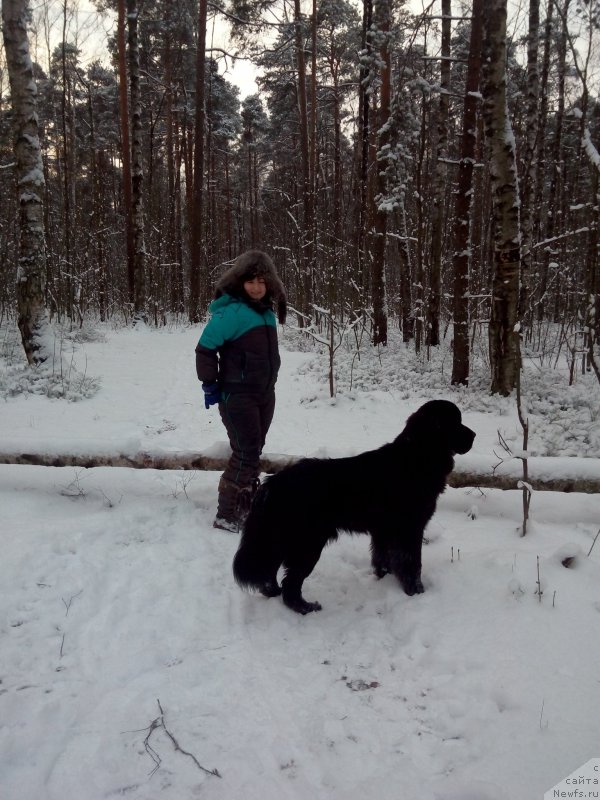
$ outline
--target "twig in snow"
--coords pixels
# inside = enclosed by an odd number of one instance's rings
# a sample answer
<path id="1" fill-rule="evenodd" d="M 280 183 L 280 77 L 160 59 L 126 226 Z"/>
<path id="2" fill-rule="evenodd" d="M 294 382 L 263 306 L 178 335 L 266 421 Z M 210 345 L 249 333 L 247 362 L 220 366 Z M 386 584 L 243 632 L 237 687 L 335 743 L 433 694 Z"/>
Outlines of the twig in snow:
<path id="1" fill-rule="evenodd" d="M 500 445 L 510 459 L 512 459 L 513 455 L 512 451 L 509 446 L 502 434 L 499 428 L 497 431 L 498 441 Z M 500 455 L 494 450 L 494 454 L 499 460 L 497 464 L 493 466 L 492 470 L 493 474 L 499 466 L 505 462 L 506 457 Z"/>
<path id="2" fill-rule="evenodd" d="M 589 557 L 596 542 L 596 541 L 600 535 L 600 529 L 599 529 L 596 535 L 588 552 L 587 556 Z"/>
<path id="3" fill-rule="evenodd" d="M 79 592 L 69 598 L 68 602 L 63 598 L 61 598 L 63 603 L 64 604 L 66 609 L 66 613 L 65 616 L 69 615 L 68 614 L 73 600 L 82 594 L 83 590 L 80 590 Z"/>
<path id="4" fill-rule="evenodd" d="M 540 573 L 539 560 L 539 556 L 537 556 L 537 588 L 535 594 L 537 594 L 541 604 L 543 591 L 541 587 Z"/>
<path id="5" fill-rule="evenodd" d="M 158 729 L 162 729 L 171 741 L 175 750 L 191 758 L 199 769 L 209 775 L 221 778 L 222 777 L 217 769 L 210 770 L 202 766 L 196 757 L 191 753 L 183 749 L 169 729 L 165 725 L 163 709 L 159 700 L 157 698 L 157 702 L 160 712 L 160 716 L 154 719 L 147 730 L 148 732 L 144 740 L 144 748 L 155 764 L 149 775 L 151 776 L 159 769 L 162 759 L 150 744 L 150 739 L 153 733 Z"/>
<path id="6" fill-rule="evenodd" d="M 516 396 L 518 417 L 523 433 L 523 454 L 522 458 L 523 480 L 519 482 L 519 486 L 522 490 L 522 501 L 523 515 L 522 536 L 526 536 L 532 495 L 532 488 L 529 482 L 528 460 L 527 456 L 529 437 L 529 420 L 523 409 L 521 386 L 521 374 L 523 367 L 522 362 L 517 373 L 516 390 Z"/>
<path id="7" fill-rule="evenodd" d="M 83 472 L 82 468 L 75 470 L 75 476 L 71 483 L 62 489 L 61 488 L 60 494 L 66 497 L 78 498 L 79 497 L 85 497 L 86 495 L 85 491 L 81 485 L 81 479 Z"/>
<path id="8" fill-rule="evenodd" d="M 162 760 L 158 754 L 152 747 L 149 742 L 151 735 L 157 728 L 161 726 L 160 719 L 156 717 L 152 722 L 148 729 L 148 733 L 144 741 L 145 750 L 152 759 L 155 765 L 149 774 L 151 778 L 159 768 Z"/>
<path id="9" fill-rule="evenodd" d="M 543 697 L 541 708 L 539 722 L 539 726 L 540 730 L 543 730 L 548 728 L 549 727 L 549 723 L 548 721 L 544 721 L 545 699 Z"/>
<path id="10" fill-rule="evenodd" d="M 159 700 L 157 701 L 161 714 L 161 722 L 165 732 L 171 740 L 174 746 L 175 750 L 191 758 L 200 770 L 206 773 L 220 778 L 221 776 L 217 769 L 209 770 L 202 766 L 194 755 L 183 749 L 170 731 L 166 727 L 164 720 L 164 713 Z"/>

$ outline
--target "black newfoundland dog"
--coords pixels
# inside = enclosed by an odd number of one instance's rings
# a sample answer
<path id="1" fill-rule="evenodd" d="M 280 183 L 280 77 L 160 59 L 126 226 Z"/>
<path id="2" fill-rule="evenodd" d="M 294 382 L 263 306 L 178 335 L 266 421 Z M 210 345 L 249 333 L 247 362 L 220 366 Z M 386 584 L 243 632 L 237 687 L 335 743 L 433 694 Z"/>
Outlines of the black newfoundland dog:
<path id="1" fill-rule="evenodd" d="M 424 529 L 435 511 L 437 498 L 444 491 L 447 477 L 454 467 L 453 454 L 466 454 L 471 448 L 476 434 L 461 422 L 461 413 L 455 404 L 441 399 L 426 403 L 410 416 L 402 433 L 391 443 L 353 457 L 330 459 L 305 459 L 267 478 L 258 490 L 244 527 L 240 545 L 233 562 L 234 577 L 241 588 L 256 589 L 269 598 L 281 594 L 285 605 L 302 615 L 322 608 L 318 602 L 307 602 L 302 595 L 302 584 L 315 567 L 326 543 L 336 540 L 339 530 L 371 534 L 372 565 L 377 578 L 393 572 L 408 595 L 424 592 L 421 580 L 421 553 Z M 281 586 L 277 583 L 277 572 L 281 565 L 285 571 Z"/>

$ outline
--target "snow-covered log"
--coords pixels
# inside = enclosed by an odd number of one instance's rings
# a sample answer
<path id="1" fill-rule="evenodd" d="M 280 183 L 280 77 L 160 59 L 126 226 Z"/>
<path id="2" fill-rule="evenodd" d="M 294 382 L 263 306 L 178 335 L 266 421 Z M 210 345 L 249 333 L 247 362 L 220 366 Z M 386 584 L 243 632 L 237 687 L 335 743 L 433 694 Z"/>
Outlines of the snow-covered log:
<path id="1" fill-rule="evenodd" d="M 600 493 L 600 459 L 567 457 L 528 457 L 528 483 L 534 491 L 547 491 L 593 493 Z M 499 464 L 496 459 L 492 462 L 488 456 L 474 455 L 456 456 L 456 466 L 448 481 L 449 485 L 455 488 L 472 486 L 481 488 L 512 489 L 520 489 L 523 476 L 521 459 L 515 458 L 508 459 Z"/>
<path id="2" fill-rule="evenodd" d="M 123 452 L 103 452 L 104 448 L 76 453 L 10 452 L 0 452 L 0 464 L 10 464 L 89 468 L 100 467 L 125 467 L 138 469 L 219 471 L 224 469 L 228 458 L 228 448 L 224 444 L 215 446 L 204 452 L 154 450 Z M 593 459 L 562 457 L 528 457 L 529 473 L 528 482 L 533 490 L 545 491 L 600 493 L 600 459 Z M 513 458 L 496 465 L 488 457 L 479 455 L 457 456 L 455 469 L 447 482 L 453 488 L 469 487 L 492 488 L 506 490 L 519 488 L 519 482 L 522 478 L 522 467 L 519 459 Z M 264 454 L 261 460 L 262 472 L 273 473 L 298 460 L 299 456 L 276 454 Z"/>
<path id="3" fill-rule="evenodd" d="M 0 464 L 34 465 L 53 467 L 74 467 L 85 468 L 108 467 L 125 467 L 137 469 L 218 471 L 224 469 L 228 460 L 228 455 L 184 451 L 168 452 L 158 450 L 124 453 L 82 452 L 78 454 L 15 452 L 0 452 Z M 265 455 L 261 460 L 261 470 L 268 473 L 277 472 L 285 466 L 298 460 L 298 457 L 281 455 Z"/>

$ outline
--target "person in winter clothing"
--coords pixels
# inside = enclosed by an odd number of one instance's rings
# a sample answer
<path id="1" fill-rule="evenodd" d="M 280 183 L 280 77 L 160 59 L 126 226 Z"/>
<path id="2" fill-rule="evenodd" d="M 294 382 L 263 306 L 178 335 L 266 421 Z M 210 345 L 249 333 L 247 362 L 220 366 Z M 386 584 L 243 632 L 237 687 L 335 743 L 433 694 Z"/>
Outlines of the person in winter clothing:
<path id="1" fill-rule="evenodd" d="M 202 334 L 196 348 L 196 371 L 203 388 L 206 410 L 216 403 L 228 435 L 232 453 L 218 486 L 218 504 L 214 527 L 237 531 L 248 512 L 252 498 L 258 484 L 259 460 L 273 416 L 275 404 L 275 385 L 280 365 L 274 304 L 280 324 L 284 324 L 287 310 L 285 291 L 271 258 L 262 251 L 250 250 L 240 255 L 218 281 L 215 290 L 215 299 L 209 307 L 211 317 Z"/>

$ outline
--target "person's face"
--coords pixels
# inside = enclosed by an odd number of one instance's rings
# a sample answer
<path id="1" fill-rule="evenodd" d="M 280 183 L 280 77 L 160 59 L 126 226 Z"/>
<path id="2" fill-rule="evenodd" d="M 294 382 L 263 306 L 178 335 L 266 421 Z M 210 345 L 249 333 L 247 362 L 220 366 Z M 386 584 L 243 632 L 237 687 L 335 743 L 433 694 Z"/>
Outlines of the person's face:
<path id="1" fill-rule="evenodd" d="M 263 277 L 258 276 L 250 280 L 245 281 L 243 285 L 246 293 L 251 299 L 257 301 L 262 300 L 265 296 L 267 291 L 265 281 Z"/>

